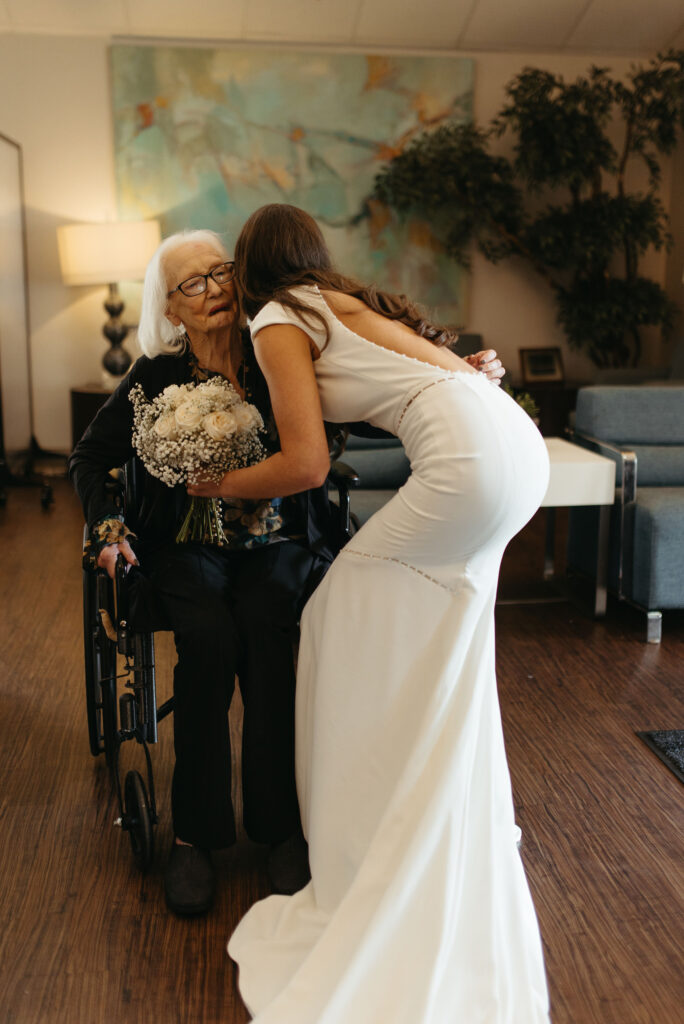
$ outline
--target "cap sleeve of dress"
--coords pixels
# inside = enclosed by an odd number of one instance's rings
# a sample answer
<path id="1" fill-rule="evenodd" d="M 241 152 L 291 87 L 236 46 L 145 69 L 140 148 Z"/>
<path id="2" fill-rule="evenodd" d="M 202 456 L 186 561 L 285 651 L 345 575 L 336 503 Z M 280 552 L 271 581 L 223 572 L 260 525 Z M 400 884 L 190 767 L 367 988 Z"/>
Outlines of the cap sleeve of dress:
<path id="1" fill-rule="evenodd" d="M 264 327 L 285 324 L 295 326 L 303 330 L 319 347 L 325 343 L 326 333 L 319 321 L 313 316 L 309 318 L 287 307 L 276 301 L 269 301 L 259 312 L 249 324 L 251 334 L 253 339 Z M 301 298 L 302 302 L 321 312 L 325 315 L 326 307 L 317 291 L 311 288 L 297 290 L 297 298 Z"/>

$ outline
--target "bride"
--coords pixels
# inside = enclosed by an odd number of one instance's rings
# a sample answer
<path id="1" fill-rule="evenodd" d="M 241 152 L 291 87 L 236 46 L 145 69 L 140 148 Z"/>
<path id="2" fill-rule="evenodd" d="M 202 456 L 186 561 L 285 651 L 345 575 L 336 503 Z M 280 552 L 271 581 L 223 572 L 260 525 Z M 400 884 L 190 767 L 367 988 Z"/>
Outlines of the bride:
<path id="1" fill-rule="evenodd" d="M 328 451 L 323 422 L 367 421 L 401 438 L 411 464 L 411 476 L 392 500 L 366 523 L 343 550 L 303 611 L 297 681 L 297 781 L 303 827 L 309 844 L 312 881 L 294 896 L 271 896 L 252 907 L 229 940 L 229 954 L 238 964 L 242 999 L 260 1024 L 542 1024 L 550 1019 L 539 928 L 519 854 L 495 679 L 494 606 L 500 560 L 507 544 L 536 511 L 548 485 L 547 449 L 531 420 L 513 400 L 443 345 L 453 337 L 424 321 L 410 302 L 361 285 L 335 272 L 317 223 L 299 208 L 276 204 L 260 208 L 245 224 L 235 250 L 239 296 L 269 388 L 282 450 L 258 465 L 227 474 L 219 486 L 199 485 L 194 493 L 246 498 L 298 492 L 323 481 L 328 469 Z"/>

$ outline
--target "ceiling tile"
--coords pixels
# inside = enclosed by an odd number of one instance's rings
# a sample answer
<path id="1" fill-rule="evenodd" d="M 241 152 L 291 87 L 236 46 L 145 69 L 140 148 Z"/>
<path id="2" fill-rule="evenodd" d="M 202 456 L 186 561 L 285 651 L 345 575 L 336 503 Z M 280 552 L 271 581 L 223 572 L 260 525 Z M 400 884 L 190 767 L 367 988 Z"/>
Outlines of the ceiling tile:
<path id="1" fill-rule="evenodd" d="M 643 0 L 594 0 L 566 42 L 574 50 L 584 50 L 601 49 L 612 52 L 650 52 L 669 46 L 673 36 L 681 25 L 683 18 L 682 0 L 651 0 L 645 5 Z"/>
<path id="2" fill-rule="evenodd" d="M 473 8 L 473 0 L 418 0 L 364 0 L 358 19 L 355 42 L 362 45 L 390 46 L 454 48 Z"/>
<path id="3" fill-rule="evenodd" d="M 0 0 L 0 31 L 117 35 L 207 41 L 245 40 L 380 48 L 427 49 L 513 52 L 646 53 L 673 46 L 684 47 L 684 8 L 681 0 L 582 0 L 498 0 L 278 0 L 37 0 Z"/>
<path id="4" fill-rule="evenodd" d="M 26 31 L 37 30 L 62 34 L 70 33 L 76 35 L 93 32 L 100 32 L 104 34 L 125 32 L 128 26 L 123 0 L 108 0 L 102 3 L 91 0 L 4 0 L 12 25 L 18 31 Z"/>
<path id="5" fill-rule="evenodd" d="M 193 40 L 242 39 L 243 32 L 245 0 L 172 0 L 126 0 L 129 12 L 130 32 L 161 38 L 173 36 Z"/>
<path id="6" fill-rule="evenodd" d="M 334 43 L 344 43 L 352 40 L 358 10 L 361 0 L 349 0 L 345 3 L 338 0 L 289 0 L 285 3 L 272 0 L 248 0 L 245 17 L 245 37 L 250 38 L 325 42 Z"/>
<path id="7" fill-rule="evenodd" d="M 566 38 L 586 6 L 587 0 L 522 0 L 513 4 L 508 0 L 478 0 L 469 23 L 459 43 L 462 47 L 483 50 L 501 50 L 505 51 L 546 49 L 555 50 L 562 48 Z"/>

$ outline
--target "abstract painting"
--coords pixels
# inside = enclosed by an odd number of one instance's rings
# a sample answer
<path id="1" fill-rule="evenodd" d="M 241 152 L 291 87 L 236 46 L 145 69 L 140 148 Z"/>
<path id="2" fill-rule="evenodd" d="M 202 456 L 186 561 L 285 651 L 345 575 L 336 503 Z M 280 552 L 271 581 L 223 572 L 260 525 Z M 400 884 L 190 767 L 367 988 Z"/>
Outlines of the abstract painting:
<path id="1" fill-rule="evenodd" d="M 472 119 L 472 61 L 462 58 L 385 56 L 267 49 L 113 45 L 111 49 L 116 178 L 121 219 L 160 218 L 164 235 L 186 227 L 209 227 L 222 233 L 230 249 L 248 214 L 266 202 L 287 202 L 304 208 L 318 220 L 340 270 L 393 291 L 406 292 L 442 323 L 463 324 L 465 317 L 465 275 L 442 251 L 424 223 L 413 220 L 402 221 L 372 198 L 373 180 L 383 164 L 423 131 L 450 119 L 465 121 Z"/>

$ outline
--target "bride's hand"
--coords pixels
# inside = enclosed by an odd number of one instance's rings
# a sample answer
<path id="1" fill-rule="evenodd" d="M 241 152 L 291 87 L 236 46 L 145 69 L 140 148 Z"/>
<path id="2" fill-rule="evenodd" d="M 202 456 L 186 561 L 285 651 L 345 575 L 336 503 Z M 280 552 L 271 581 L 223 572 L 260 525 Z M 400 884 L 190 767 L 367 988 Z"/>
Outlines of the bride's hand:
<path id="1" fill-rule="evenodd" d="M 227 496 L 222 493 L 222 484 L 230 474 L 226 473 L 218 483 L 212 480 L 200 478 L 193 483 L 187 485 L 187 492 L 192 497 L 198 497 L 219 498 Z"/>
<path id="2" fill-rule="evenodd" d="M 490 382 L 499 386 L 506 371 L 501 362 L 498 358 L 495 350 L 491 349 L 481 351 L 472 355 L 464 356 L 464 360 L 471 366 L 478 371 L 484 374 Z"/>

